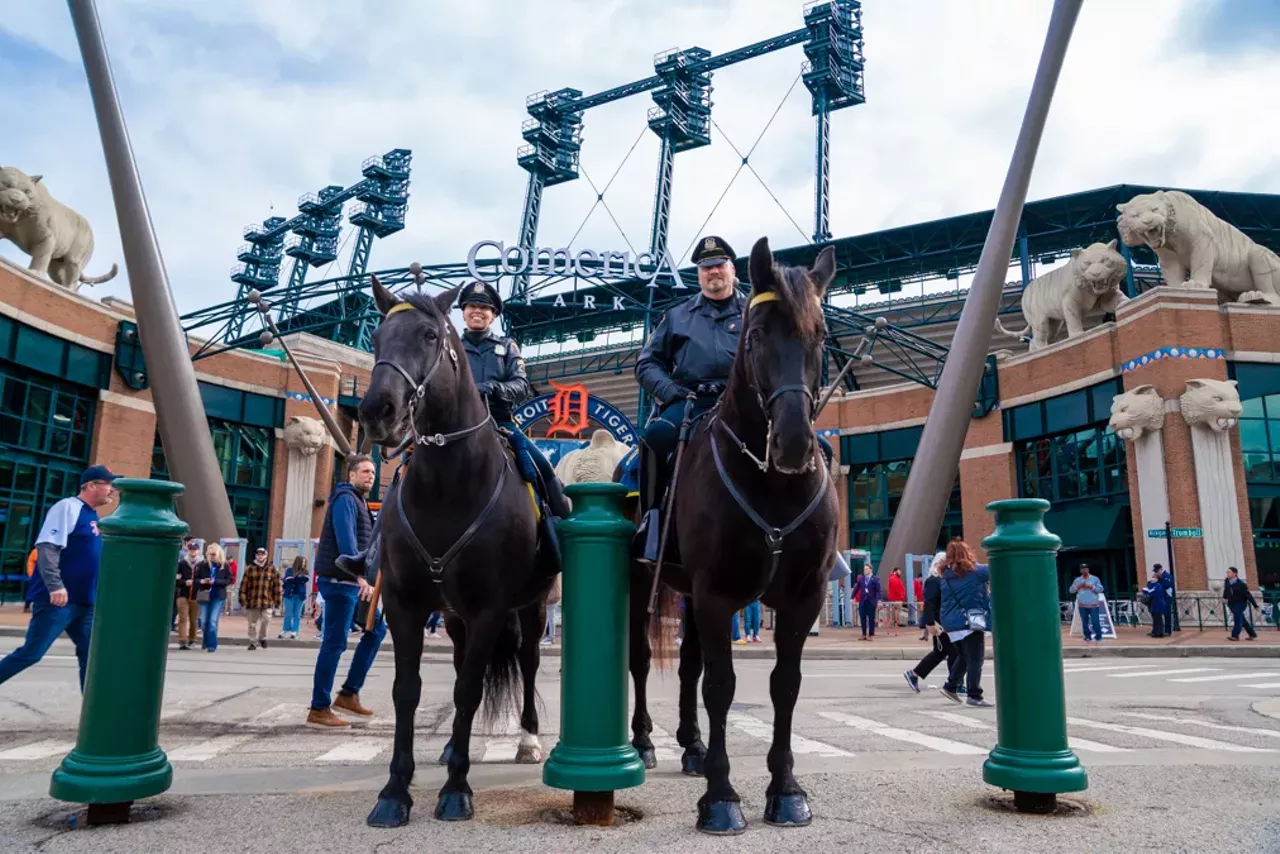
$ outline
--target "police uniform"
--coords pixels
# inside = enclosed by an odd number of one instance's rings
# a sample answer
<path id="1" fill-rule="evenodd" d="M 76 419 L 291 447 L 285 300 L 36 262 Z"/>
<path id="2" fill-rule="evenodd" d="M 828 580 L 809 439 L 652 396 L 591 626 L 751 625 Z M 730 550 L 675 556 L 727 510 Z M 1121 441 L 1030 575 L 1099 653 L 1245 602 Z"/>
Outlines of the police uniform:
<path id="1" fill-rule="evenodd" d="M 661 493 L 667 458 L 675 450 L 690 391 L 696 394 L 695 412 L 704 411 L 714 404 L 729 378 L 740 334 L 747 298 L 736 288 L 726 300 L 717 302 L 699 294 L 669 310 L 660 321 L 642 350 L 635 368 L 635 375 L 640 385 L 654 400 L 657 410 L 646 425 L 642 439 L 647 452 L 642 467 L 641 493 L 646 507 L 652 507 Z M 733 250 L 721 237 L 709 236 L 700 241 L 690 260 L 698 266 L 713 266 L 735 260 Z"/>
<path id="2" fill-rule="evenodd" d="M 461 338 L 476 387 L 486 399 L 491 415 L 500 427 L 509 432 L 521 474 L 526 481 L 540 488 L 553 516 L 565 517 L 569 512 L 562 488 L 549 462 L 513 421 L 513 412 L 516 407 L 532 396 L 532 387 L 528 379 L 524 361 L 514 340 L 500 335 L 493 326 L 483 332 L 465 330 Z M 496 289 L 486 282 L 476 281 L 465 286 L 458 300 L 459 309 L 466 305 L 486 306 L 501 314 L 502 300 Z"/>

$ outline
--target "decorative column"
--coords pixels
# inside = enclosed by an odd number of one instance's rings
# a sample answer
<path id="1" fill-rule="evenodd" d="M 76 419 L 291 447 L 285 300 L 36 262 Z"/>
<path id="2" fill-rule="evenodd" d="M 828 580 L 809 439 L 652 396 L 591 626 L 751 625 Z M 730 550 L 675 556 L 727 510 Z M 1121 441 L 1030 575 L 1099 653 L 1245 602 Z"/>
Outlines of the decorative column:
<path id="1" fill-rule="evenodd" d="M 1245 559 L 1235 475 L 1230 440 L 1230 431 L 1236 428 L 1242 409 L 1235 380 L 1193 379 L 1186 381 L 1186 390 L 1179 399 L 1182 416 L 1191 428 L 1193 454 L 1202 531 L 1206 576 L 1212 589 L 1221 590 L 1228 565 L 1245 572 Z"/>
<path id="2" fill-rule="evenodd" d="M 1147 535 L 1150 530 L 1163 529 L 1170 518 L 1167 481 L 1164 462 L 1163 428 L 1165 415 L 1165 402 L 1154 385 L 1141 385 L 1115 396 L 1111 408 L 1110 429 L 1128 443 L 1136 465 L 1139 511 L 1139 518 L 1135 526 L 1135 538 L 1143 539 L 1145 564 L 1139 578 L 1144 579 L 1151 565 L 1160 561 L 1168 549 L 1165 540 Z"/>
<path id="3" fill-rule="evenodd" d="M 282 535 L 283 539 L 306 540 L 312 537 L 312 513 L 318 452 L 330 443 L 324 426 L 319 420 L 303 416 L 293 416 L 284 431 L 284 441 L 288 449 L 288 462 L 284 517 Z"/>

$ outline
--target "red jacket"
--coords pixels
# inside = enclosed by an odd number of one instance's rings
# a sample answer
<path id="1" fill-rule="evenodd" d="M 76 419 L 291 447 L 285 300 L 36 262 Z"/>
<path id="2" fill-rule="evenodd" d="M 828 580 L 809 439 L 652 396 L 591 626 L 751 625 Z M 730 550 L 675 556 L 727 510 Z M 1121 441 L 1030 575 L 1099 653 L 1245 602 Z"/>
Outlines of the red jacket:
<path id="1" fill-rule="evenodd" d="M 902 579 L 899 575 L 891 574 L 888 579 L 886 601 L 893 602 L 900 602 L 905 601 L 906 597 L 905 585 Z"/>
<path id="2" fill-rule="evenodd" d="M 923 583 L 921 578 L 918 577 L 914 579 L 913 584 L 915 599 L 917 603 L 922 603 L 924 598 L 923 587 Z"/>

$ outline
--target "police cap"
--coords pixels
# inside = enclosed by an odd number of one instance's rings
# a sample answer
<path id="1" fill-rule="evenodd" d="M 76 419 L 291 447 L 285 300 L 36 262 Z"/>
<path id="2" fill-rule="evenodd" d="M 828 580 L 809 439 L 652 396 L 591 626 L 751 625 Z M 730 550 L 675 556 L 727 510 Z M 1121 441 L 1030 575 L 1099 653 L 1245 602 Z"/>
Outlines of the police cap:
<path id="1" fill-rule="evenodd" d="M 458 299 L 458 304 L 460 308 L 467 305 L 472 305 L 490 307 L 497 315 L 502 313 L 502 301 L 497 289 L 487 282 L 476 280 L 465 285 Z"/>
<path id="2" fill-rule="evenodd" d="M 706 267 L 715 266 L 726 262 L 732 262 L 736 256 L 728 243 L 718 236 L 707 236 L 698 242 L 697 246 L 692 255 L 692 263 L 700 267 Z"/>

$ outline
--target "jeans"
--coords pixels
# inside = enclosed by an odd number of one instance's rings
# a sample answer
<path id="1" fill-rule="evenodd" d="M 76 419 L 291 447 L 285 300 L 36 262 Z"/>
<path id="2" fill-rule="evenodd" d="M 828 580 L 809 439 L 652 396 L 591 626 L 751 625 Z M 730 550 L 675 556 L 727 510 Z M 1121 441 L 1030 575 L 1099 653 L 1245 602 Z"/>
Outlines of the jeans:
<path id="1" fill-rule="evenodd" d="M 735 611 L 732 616 L 732 630 L 731 639 L 735 642 L 739 641 L 742 637 L 740 630 L 740 624 L 741 614 L 739 611 Z"/>
<path id="2" fill-rule="evenodd" d="M 1090 640 L 1092 631 L 1092 639 L 1098 641 L 1102 641 L 1100 614 L 1099 612 L 1100 606 L 1088 607 L 1081 606 L 1079 610 L 1083 635 L 1086 641 Z"/>
<path id="3" fill-rule="evenodd" d="M 546 607 L 546 624 L 545 622 L 543 641 L 554 642 L 558 604 L 548 604 Z"/>
<path id="4" fill-rule="evenodd" d="M 758 638 L 761 627 L 762 607 L 761 603 L 757 600 L 746 606 L 744 632 L 747 637 L 754 637 Z"/>
<path id="5" fill-rule="evenodd" d="M 1246 616 L 1247 603 L 1241 602 L 1239 603 L 1229 603 L 1229 607 L 1233 618 L 1233 624 L 1231 634 L 1232 639 L 1238 638 L 1242 628 L 1247 632 L 1250 638 L 1256 638 L 1257 634 L 1251 621 L 1248 620 Z"/>
<path id="6" fill-rule="evenodd" d="M 1170 621 L 1168 611 L 1163 612 L 1151 611 L 1152 623 L 1152 635 L 1156 637 L 1164 637 L 1170 635 Z"/>
<path id="7" fill-rule="evenodd" d="M 216 650 L 218 643 L 218 624 L 225 605 L 225 599 L 218 599 L 199 604 L 202 627 L 202 648 L 208 650 Z"/>
<path id="8" fill-rule="evenodd" d="M 944 659 L 948 665 L 948 673 L 955 669 L 958 663 L 960 668 L 957 677 L 965 672 L 966 668 L 965 660 L 959 657 L 959 652 L 956 646 L 945 633 L 939 633 L 934 639 L 930 650 L 912 670 L 919 679 L 925 679 Z"/>
<path id="9" fill-rule="evenodd" d="M 32 611 L 24 643 L 0 661 L 0 684 L 36 663 L 44 656 L 52 644 L 64 631 L 73 642 L 79 665 L 80 686 L 83 691 L 94 613 L 93 605 L 67 605 L 62 607 L 54 606 L 50 602 L 37 600 L 32 603 Z"/>
<path id="10" fill-rule="evenodd" d="M 876 623 L 876 606 L 875 602 L 864 599 L 859 604 L 859 613 L 862 635 L 874 637 Z"/>
<path id="11" fill-rule="evenodd" d="M 313 684 L 313 695 L 310 708 L 317 711 L 329 708 L 331 704 L 331 694 L 340 658 L 348 645 L 349 630 L 359 598 L 359 588 L 354 585 L 341 583 L 322 577 L 317 584 L 325 603 L 323 636 L 317 658 Z M 340 692 L 349 696 L 358 694 L 387 631 L 380 609 L 376 615 L 373 630 L 364 633 L 357 645 L 346 680 Z"/>
<path id="12" fill-rule="evenodd" d="M 554 470 L 547 459 L 541 452 L 513 421 L 498 422 L 499 427 L 509 431 L 511 444 L 515 452 L 517 467 L 523 479 L 528 483 L 538 486 L 540 477 L 543 482 L 550 483 L 555 477 Z"/>
<path id="13" fill-rule="evenodd" d="M 426 629 L 430 631 L 438 631 L 442 620 L 441 612 L 435 610 L 429 617 L 426 624 Z"/>
<path id="14" fill-rule="evenodd" d="M 283 603 L 283 619 L 282 632 L 296 634 L 300 629 L 302 613 L 305 605 L 305 598 L 284 598 Z"/>
<path id="15" fill-rule="evenodd" d="M 975 631 L 953 644 L 958 654 L 955 660 L 951 663 L 947 680 L 944 686 L 945 690 L 954 692 L 959 688 L 961 678 L 965 680 L 967 695 L 970 700 L 982 700 L 981 680 L 985 651 L 985 632 Z"/>

